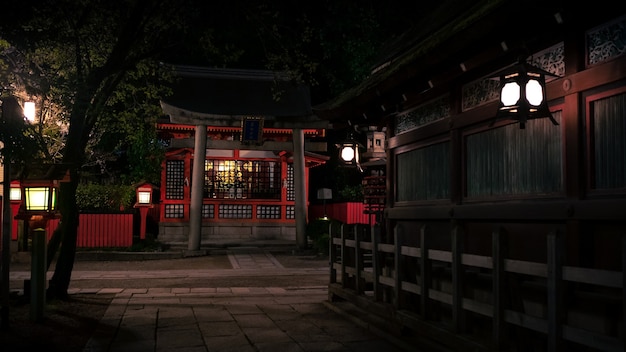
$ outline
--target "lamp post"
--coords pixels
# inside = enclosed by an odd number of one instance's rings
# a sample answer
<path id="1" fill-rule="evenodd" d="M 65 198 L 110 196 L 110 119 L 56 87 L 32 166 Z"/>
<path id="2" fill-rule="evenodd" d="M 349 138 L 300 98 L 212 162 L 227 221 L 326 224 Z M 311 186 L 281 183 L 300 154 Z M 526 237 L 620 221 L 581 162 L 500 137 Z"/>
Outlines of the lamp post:
<path id="1" fill-rule="evenodd" d="M 18 231 L 17 218 L 14 216 L 19 213 L 20 208 L 22 204 L 22 193 L 21 186 L 19 181 L 11 181 L 10 186 L 10 191 L 9 196 L 13 218 L 12 221 L 12 229 L 11 240 L 18 240 Z M 24 242 L 27 243 L 27 241 Z"/>
<path id="2" fill-rule="evenodd" d="M 136 192 L 136 198 L 137 200 L 134 206 L 135 208 L 139 208 L 141 218 L 140 231 L 140 238 L 141 240 L 145 239 L 146 235 L 146 224 L 147 214 L 149 209 L 153 207 L 152 200 L 152 195 L 153 189 L 152 185 L 148 183 L 144 183 L 137 187 Z"/>
<path id="3" fill-rule="evenodd" d="M 23 124 L 23 120 L 25 116 L 24 110 L 14 96 L 1 94 L 0 97 L 0 109 L 2 120 L 1 120 L 3 131 L 2 136 L 4 164 L 3 171 L 3 190 L 10 189 L 11 169 L 11 165 L 13 161 L 15 150 L 11 139 L 16 138 L 20 133 L 16 130 Z M 15 231 L 12 228 L 13 220 L 11 193 L 8 198 L 3 194 L 1 210 L 3 215 L 2 224 L 2 257 L 1 266 L 2 270 L 0 284 L 2 307 L 0 314 L 2 319 L 2 327 L 6 329 L 9 325 L 9 270 L 11 249 L 10 251 L 11 237 Z M 0 93 L 4 93 L 1 88 Z M 34 108 L 34 105 L 28 105 Z"/>
<path id="4" fill-rule="evenodd" d="M 53 216 L 56 206 L 58 180 L 40 180 L 38 181 L 22 181 L 22 193 L 24 201 L 24 212 L 29 220 L 29 228 L 32 232 L 31 273 L 30 285 L 31 319 L 37 322 L 43 321 L 45 303 L 46 277 L 46 244 L 47 240 L 46 235 L 46 228 L 48 220 Z"/>

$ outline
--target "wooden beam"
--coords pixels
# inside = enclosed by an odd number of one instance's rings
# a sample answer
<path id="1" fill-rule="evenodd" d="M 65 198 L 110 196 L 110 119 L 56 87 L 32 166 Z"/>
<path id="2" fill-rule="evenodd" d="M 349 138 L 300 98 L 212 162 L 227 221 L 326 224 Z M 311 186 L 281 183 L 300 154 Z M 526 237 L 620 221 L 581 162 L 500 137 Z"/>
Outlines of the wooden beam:
<path id="1" fill-rule="evenodd" d="M 261 145 L 247 144 L 243 144 L 239 141 L 229 140 L 207 140 L 206 147 L 208 149 L 219 149 L 232 150 L 236 149 L 241 150 L 258 150 L 281 151 L 293 151 L 294 147 L 292 142 L 286 142 L 266 141 Z M 327 142 L 311 142 L 305 141 L 305 151 L 314 152 L 327 152 Z M 193 148 L 194 144 L 194 140 L 193 137 L 188 139 L 172 139 L 170 146 L 174 148 Z"/>
<path id="2" fill-rule="evenodd" d="M 241 119 L 250 115 L 226 115 L 201 113 L 176 107 L 163 102 L 161 102 L 161 107 L 164 114 L 170 117 L 171 122 L 180 124 L 213 126 L 228 127 L 241 127 Z M 288 117 L 262 116 L 264 120 L 264 127 L 271 128 L 285 128 L 292 129 L 296 128 L 307 129 L 327 129 L 331 127 L 329 121 L 320 119 L 314 115 L 309 116 L 298 116 Z"/>

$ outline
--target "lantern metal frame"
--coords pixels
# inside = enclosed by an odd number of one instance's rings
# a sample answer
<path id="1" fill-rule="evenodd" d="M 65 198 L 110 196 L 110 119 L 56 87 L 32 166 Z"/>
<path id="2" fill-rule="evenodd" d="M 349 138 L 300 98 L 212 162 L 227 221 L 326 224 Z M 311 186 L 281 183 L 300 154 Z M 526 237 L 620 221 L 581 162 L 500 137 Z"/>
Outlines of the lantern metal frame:
<path id="1" fill-rule="evenodd" d="M 43 215 L 48 216 L 56 212 L 57 206 L 58 180 L 49 180 L 47 181 L 22 181 L 21 183 L 23 206 L 23 211 L 28 215 Z"/>
<path id="2" fill-rule="evenodd" d="M 136 205 L 138 206 L 142 206 L 151 205 L 152 203 L 152 194 L 153 188 L 150 186 L 145 184 L 137 188 L 136 193 L 137 201 Z"/>
<path id="3" fill-rule="evenodd" d="M 559 77 L 554 74 L 532 65 L 520 59 L 518 63 L 495 74 L 491 77 L 500 79 L 499 90 L 500 94 L 498 110 L 494 119 L 489 126 L 493 126 L 496 121 L 505 120 L 513 120 L 518 121 L 520 125 L 520 129 L 525 129 L 526 122 L 529 120 L 543 118 L 549 118 L 554 125 L 559 125 L 550 112 L 546 95 L 546 77 Z M 516 95 L 511 102 L 504 102 L 507 92 L 511 87 L 515 89 L 514 93 Z M 541 92 L 536 92 L 531 89 L 541 88 Z M 537 104 L 532 100 L 541 99 Z"/>
<path id="4" fill-rule="evenodd" d="M 352 133 L 349 133 L 348 138 L 337 144 L 336 145 L 339 151 L 339 157 L 342 162 L 344 166 L 355 167 L 362 173 L 363 169 L 360 163 L 361 153 L 365 148 L 362 144 L 356 141 Z M 351 153 L 350 157 L 346 157 L 345 153 L 348 151 Z"/>
<path id="5" fill-rule="evenodd" d="M 11 181 L 10 186 L 9 198 L 12 203 L 18 203 L 18 204 L 22 202 L 22 189 L 21 185 L 19 181 Z"/>

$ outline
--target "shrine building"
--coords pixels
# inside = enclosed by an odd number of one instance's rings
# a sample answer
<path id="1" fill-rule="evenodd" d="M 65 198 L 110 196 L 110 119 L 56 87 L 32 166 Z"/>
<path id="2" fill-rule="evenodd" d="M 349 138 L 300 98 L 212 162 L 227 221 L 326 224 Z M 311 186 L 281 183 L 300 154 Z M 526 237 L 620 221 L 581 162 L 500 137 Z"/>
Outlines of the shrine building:
<path id="1" fill-rule="evenodd" d="M 198 251 L 202 242 L 240 243 L 251 240 L 266 239 L 293 239 L 298 246 L 305 248 L 308 198 L 309 169 L 325 163 L 328 157 L 318 153 L 326 151 L 326 142 L 322 141 L 328 122 L 319 119 L 312 113 L 308 87 L 292 82 L 285 76 L 274 72 L 255 70 L 214 69 L 202 67 L 177 66 L 175 71 L 178 78 L 173 88 L 173 95 L 161 103 L 165 118 L 158 120 L 157 129 L 159 136 L 167 146 L 162 169 L 159 209 L 159 240 L 165 243 L 176 244 L 187 243 L 190 251 Z"/>

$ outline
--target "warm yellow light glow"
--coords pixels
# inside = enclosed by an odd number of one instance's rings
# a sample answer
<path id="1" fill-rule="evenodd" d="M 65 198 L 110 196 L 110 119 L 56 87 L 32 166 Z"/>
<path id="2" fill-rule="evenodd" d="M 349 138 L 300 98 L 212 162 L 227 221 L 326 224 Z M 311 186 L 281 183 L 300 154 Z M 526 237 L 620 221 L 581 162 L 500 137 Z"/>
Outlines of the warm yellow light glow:
<path id="1" fill-rule="evenodd" d="M 518 102 L 520 98 L 520 87 L 518 83 L 514 82 L 507 82 L 502 89 L 500 98 L 503 105 L 507 106 L 511 106 Z"/>
<path id="2" fill-rule="evenodd" d="M 49 198 L 50 196 L 50 187 L 27 187 L 24 189 L 25 197 L 25 203 L 26 211 L 49 211 L 52 205 Z M 54 193 L 52 196 L 52 201 L 54 201 Z"/>
<path id="3" fill-rule="evenodd" d="M 151 202 L 151 193 L 148 189 L 147 192 L 145 189 L 144 191 L 140 190 L 137 195 L 138 200 L 137 200 L 139 204 L 150 204 Z"/>
<path id="4" fill-rule="evenodd" d="M 10 200 L 13 201 L 21 201 L 21 188 L 17 187 L 11 187 L 10 190 Z"/>
<path id="5" fill-rule="evenodd" d="M 352 161 L 355 157 L 355 152 L 352 146 L 343 146 L 341 152 L 341 158 L 346 162 Z"/>
<path id="6" fill-rule="evenodd" d="M 23 112 L 28 121 L 32 122 L 35 120 L 36 112 L 35 107 L 35 103 L 29 101 L 24 103 L 24 105 Z"/>
<path id="7" fill-rule="evenodd" d="M 543 99 L 543 93 L 541 84 L 536 79 L 530 79 L 526 85 L 526 98 L 529 103 L 534 106 L 538 106 L 542 103 Z"/>

